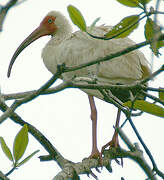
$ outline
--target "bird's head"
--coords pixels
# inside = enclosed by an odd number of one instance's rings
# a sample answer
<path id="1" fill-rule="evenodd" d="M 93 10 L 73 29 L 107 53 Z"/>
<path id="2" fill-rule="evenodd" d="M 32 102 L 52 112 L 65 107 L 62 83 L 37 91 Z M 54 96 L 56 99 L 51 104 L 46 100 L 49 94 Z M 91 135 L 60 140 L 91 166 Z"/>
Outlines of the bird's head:
<path id="1" fill-rule="evenodd" d="M 12 67 L 17 57 L 26 47 L 39 38 L 43 36 L 49 35 L 53 36 L 59 32 L 64 34 L 65 33 L 71 31 L 71 28 L 68 21 L 60 12 L 56 11 L 51 11 L 44 17 L 39 26 L 39 27 L 34 30 L 20 45 L 16 50 L 14 54 L 11 59 L 8 70 L 7 76 L 10 77 Z"/>

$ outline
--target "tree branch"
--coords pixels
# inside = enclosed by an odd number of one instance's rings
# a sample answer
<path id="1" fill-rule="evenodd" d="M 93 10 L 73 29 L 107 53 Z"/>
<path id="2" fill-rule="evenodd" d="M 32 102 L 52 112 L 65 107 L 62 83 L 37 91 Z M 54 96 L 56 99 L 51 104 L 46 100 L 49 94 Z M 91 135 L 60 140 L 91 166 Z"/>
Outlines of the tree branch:
<path id="1" fill-rule="evenodd" d="M 76 172 L 78 174 L 84 174 L 91 173 L 91 170 L 89 169 L 99 167 L 99 160 L 93 159 L 87 159 L 80 163 L 73 163 L 68 160 L 65 159 L 49 141 L 42 133 L 30 124 L 22 120 L 21 117 L 14 112 L 12 112 L 12 113 L 10 116 L 11 120 L 12 120 L 16 123 L 20 124 L 22 127 L 25 123 L 26 124 L 28 125 L 29 133 L 33 135 L 36 140 L 45 148 L 50 155 L 52 160 L 55 160 L 62 169 L 63 169 L 61 173 L 58 174 L 55 178 L 55 179 L 65 175 L 66 172 L 73 168 Z M 146 166 L 144 161 L 140 156 L 140 159 L 138 153 L 134 152 L 128 152 L 124 150 L 120 149 L 122 150 L 117 151 L 114 149 L 110 148 L 110 150 L 106 151 L 105 152 L 103 160 L 103 166 L 104 166 L 109 169 L 111 160 L 117 158 L 122 158 L 127 157 L 125 158 L 130 158 L 136 161 L 143 167 L 144 171 L 149 171 L 144 169 L 146 169 L 148 165 L 147 164 Z M 3 112 L 7 110 L 9 107 L 5 104 L 3 100 L 0 100 L 0 108 Z M 154 179 L 151 180 L 155 180 L 155 177 Z"/>
<path id="2" fill-rule="evenodd" d="M 0 170 L 0 180 L 11 180 L 7 177 L 6 177 Z"/>
<path id="3" fill-rule="evenodd" d="M 27 122 L 26 122 L 18 115 L 14 112 L 13 111 L 10 115 L 10 119 L 16 123 L 22 126 L 25 124 L 29 125 L 28 126 L 28 130 L 31 135 L 41 144 L 50 155 L 52 159 L 56 161 L 60 167 L 63 167 L 63 164 L 67 162 L 70 162 L 64 158 L 50 142 L 42 133 L 33 126 Z M 4 101 L 0 98 L 0 108 L 4 113 L 8 108 L 9 110 L 9 108 Z"/>
<path id="4" fill-rule="evenodd" d="M 0 10 L 0 33 L 2 31 L 2 27 L 6 16 L 9 9 L 14 6 L 17 2 L 19 0 L 11 0 L 4 6 L 0 5 L 1 9 Z"/>
<path id="5" fill-rule="evenodd" d="M 40 95 L 44 95 L 56 93 L 61 91 L 67 88 L 75 88 L 92 89 L 106 89 L 113 90 L 117 89 L 124 90 L 130 90 L 134 89 L 143 90 L 148 90 L 153 91 L 164 92 L 164 89 L 158 88 L 145 87 L 143 84 L 151 80 L 164 71 L 164 65 L 157 70 L 148 77 L 136 83 L 127 85 L 123 85 L 105 84 L 95 84 L 93 79 L 93 83 L 90 84 L 86 83 L 84 85 L 84 82 L 80 83 L 76 81 L 76 82 L 72 80 L 66 81 L 55 87 L 46 89 L 40 92 Z M 34 91 L 29 91 L 25 92 L 8 94 L 1 94 L 1 97 L 5 99 L 3 100 L 8 100 L 26 98 L 27 96 L 31 96 L 33 94 L 37 95 L 36 94 L 38 90 L 32 90 Z M 59 74 L 58 76 L 60 76 Z"/>
<path id="6" fill-rule="evenodd" d="M 112 160 L 118 158 L 129 158 L 135 161 L 144 171 L 147 176 L 152 180 L 157 180 L 157 179 L 152 170 L 145 160 L 143 156 L 143 152 L 140 150 L 138 145 L 132 145 L 125 134 L 119 128 L 119 133 L 126 143 L 131 150 L 132 151 L 127 151 L 123 149 L 118 148 L 120 149 L 111 148 L 108 150 L 106 150 L 104 151 L 103 164 L 110 173 L 112 172 L 111 161 Z M 81 162 L 77 163 L 69 163 L 64 166 L 61 172 L 60 172 L 52 179 L 54 180 L 58 180 L 62 179 L 64 180 L 73 179 L 74 175 L 77 174 L 77 175 L 84 174 L 91 174 L 91 169 L 94 168 L 100 167 L 99 164 L 98 160 L 94 159 L 86 159 Z"/>
<path id="7" fill-rule="evenodd" d="M 16 109 L 18 107 L 21 105 L 26 103 L 32 100 L 38 96 L 54 83 L 59 77 L 61 74 L 62 73 L 61 66 L 60 66 L 57 71 L 48 82 L 46 82 L 43 86 L 33 93 L 28 96 L 24 98 L 19 100 L 15 100 L 13 104 L 7 109 L 6 110 L 1 116 L 0 119 L 0 123 L 1 123 L 7 118 L 11 116 L 12 114 Z"/>

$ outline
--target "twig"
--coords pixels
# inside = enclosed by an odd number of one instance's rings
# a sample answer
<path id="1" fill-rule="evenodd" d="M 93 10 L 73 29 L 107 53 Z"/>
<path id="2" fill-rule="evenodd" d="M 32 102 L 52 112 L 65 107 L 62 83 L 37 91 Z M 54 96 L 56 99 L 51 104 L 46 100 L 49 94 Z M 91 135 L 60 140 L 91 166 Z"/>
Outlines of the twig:
<path id="1" fill-rule="evenodd" d="M 104 37 L 100 36 L 96 36 L 88 32 L 86 33 L 93 38 L 98 39 L 106 40 L 110 40 L 116 38 L 131 28 L 137 24 L 146 17 L 148 17 L 154 14 L 156 15 L 159 14 L 164 14 L 164 12 L 161 12 L 156 10 L 156 11 L 145 12 L 145 15 L 135 22 L 129 26 L 128 26 L 120 32 L 116 34 L 111 37 L 107 38 L 109 37 L 103 36 Z M 140 12 L 142 13 L 138 14 L 138 17 L 142 15 L 144 12 Z M 146 10 L 145 8 L 144 11 Z"/>
<path id="2" fill-rule="evenodd" d="M 153 170 L 157 172 L 158 175 L 164 179 L 164 174 L 158 169 L 154 159 L 150 151 L 147 147 L 139 133 L 134 124 L 131 118 L 129 117 L 127 117 L 128 120 L 136 135 L 143 147 L 144 147 L 145 151 L 149 157 L 153 165 Z"/>
<path id="3" fill-rule="evenodd" d="M 61 66 L 60 66 L 57 71 L 48 82 L 47 82 L 40 88 L 35 92 L 24 98 L 23 99 L 17 100 L 12 104 L 10 108 L 9 108 L 1 115 L 0 119 L 0 123 L 1 123 L 13 113 L 11 112 L 14 112 L 16 108 L 23 104 L 24 104 L 32 100 L 38 96 L 43 92 L 49 87 L 58 79 L 62 72 Z"/>
<path id="4" fill-rule="evenodd" d="M 164 92 L 164 88 L 158 87 L 160 88 L 149 87 L 151 86 L 147 87 L 143 85 L 141 85 L 142 89 L 141 87 L 142 90 L 151 91 L 160 92 Z"/>
<path id="5" fill-rule="evenodd" d="M 159 103 L 163 105 L 164 107 L 164 101 L 154 96 L 149 94 L 144 91 L 141 90 L 142 95 L 143 93 L 146 97 L 150 97 L 149 98 L 154 100 L 154 101 Z"/>
<path id="6" fill-rule="evenodd" d="M 19 0 L 11 0 L 4 6 L 0 5 L 1 6 L 0 13 L 0 33 L 2 31 L 2 27 L 6 16 L 9 9 L 14 6 L 17 2 Z"/>
<path id="7" fill-rule="evenodd" d="M 153 42 L 154 42 L 153 38 L 152 40 L 145 41 L 134 45 L 124 49 L 120 51 L 115 53 L 111 53 L 110 55 L 100 58 L 99 58 L 95 60 L 93 60 L 89 62 L 78 65 L 71 67 L 65 67 L 64 72 L 68 72 L 77 70 L 93 65 L 97 64 L 101 62 L 110 61 L 112 59 L 126 54 L 140 48 L 152 43 Z M 164 34 L 161 34 L 158 40 L 163 40 L 164 38 Z M 164 70 L 164 67 L 163 68 Z"/>
<path id="8" fill-rule="evenodd" d="M 62 167 L 63 167 L 66 162 L 70 162 L 64 158 L 50 142 L 40 131 L 30 124 L 24 121 L 19 115 L 14 112 L 12 112 L 10 116 L 10 119 L 16 123 L 22 126 L 25 124 L 29 125 L 28 126 L 28 130 L 31 135 L 44 147 L 49 154 L 53 160 L 56 160 L 59 166 Z M 1 98 L 0 101 L 0 109 L 4 112 L 9 108 Z"/>
<path id="9" fill-rule="evenodd" d="M 65 168 L 71 165 L 71 168 L 73 165 L 73 169 L 75 169 L 77 174 L 86 174 L 86 168 L 88 169 L 95 168 L 99 166 L 99 160 L 93 159 L 87 159 L 84 161 L 80 163 L 73 163 L 67 160 L 58 152 L 56 148 L 52 146 L 52 145 L 46 137 L 42 134 L 34 127 L 28 123 L 22 120 L 21 117 L 14 112 L 13 112 L 10 117 L 14 122 L 20 124 L 22 127 L 25 123 L 26 124 L 28 125 L 29 133 L 31 133 L 40 144 L 45 148 L 52 158 L 52 159 L 56 160 L 58 164 L 63 170 L 65 173 Z M 135 152 L 128 152 L 124 150 L 121 150 L 118 152 L 111 148 L 111 149 L 107 151 L 105 151 L 109 153 L 105 153 L 103 160 L 103 166 L 105 166 L 109 165 L 109 161 L 112 159 L 114 159 L 117 157 L 125 157 L 133 159 L 139 163 L 140 164 L 145 164 L 145 162 L 141 159 L 139 158 L 137 153 Z M 0 109 L 4 112 L 9 107 L 3 102 L 5 101 L 0 101 Z M 63 174 L 64 173 L 60 173 L 56 176 L 55 180 Z"/>
<path id="10" fill-rule="evenodd" d="M 140 164 L 141 167 L 150 179 L 155 179 L 153 178 L 157 179 L 156 178 L 154 175 L 152 170 L 145 160 L 143 156 L 143 152 L 140 149 L 138 144 L 136 142 L 135 145 L 132 144 L 129 139 L 122 130 L 121 128 L 117 128 L 116 130 L 122 139 L 128 147 L 132 152 L 136 152 L 140 154 L 139 156 L 135 158 L 135 161 L 139 164 Z"/>
<path id="11" fill-rule="evenodd" d="M 139 83 L 144 84 L 147 82 L 151 80 L 162 72 L 164 71 L 164 65 L 162 65 L 158 70 L 153 73 L 148 77 L 144 79 Z"/>

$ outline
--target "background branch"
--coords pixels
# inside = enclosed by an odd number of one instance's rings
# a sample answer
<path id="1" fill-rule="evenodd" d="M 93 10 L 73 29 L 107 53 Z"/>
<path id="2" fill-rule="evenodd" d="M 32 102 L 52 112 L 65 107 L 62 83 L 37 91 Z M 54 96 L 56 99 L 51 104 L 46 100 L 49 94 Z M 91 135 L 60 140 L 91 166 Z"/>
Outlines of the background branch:
<path id="1" fill-rule="evenodd" d="M 4 21 L 6 16 L 9 9 L 15 5 L 18 1 L 19 0 L 11 0 L 4 6 L 0 5 L 1 9 L 0 10 L 0 32 L 1 32 L 3 28 L 2 29 Z"/>
<path id="2" fill-rule="evenodd" d="M 62 176 L 66 173 L 66 169 L 70 170 L 69 166 L 73 167 L 77 174 L 91 173 L 89 172 L 85 169 L 89 169 L 99 167 L 99 160 L 93 159 L 87 159 L 84 161 L 80 163 L 73 163 L 68 160 L 65 159 L 49 141 L 42 133 L 33 126 L 30 124 L 22 120 L 22 119 L 20 116 L 13 112 L 10 116 L 11 120 L 12 120 L 16 123 L 21 125 L 22 127 L 25 123 L 26 124 L 28 125 L 29 133 L 33 135 L 36 140 L 45 148 L 50 155 L 52 160 L 55 160 L 58 164 L 63 170 L 63 171 L 56 176 L 55 179 L 57 179 Z M 106 151 L 105 150 L 103 161 L 103 166 L 107 167 L 110 166 L 110 163 L 112 159 L 118 158 L 122 158 L 127 157 L 125 158 L 130 158 L 138 162 L 145 171 L 145 166 L 146 167 L 146 169 L 148 165 L 146 165 L 143 159 L 139 158 L 137 153 L 135 152 L 128 152 L 124 150 L 120 149 L 122 150 L 117 151 L 114 149 L 110 148 L 110 150 Z M 3 112 L 7 110 L 5 109 L 8 109 L 8 107 L 1 99 L 0 104 L 0 108 Z M 150 170 L 146 170 L 151 172 L 149 167 L 148 169 Z M 154 180 L 155 180 L 155 177 L 151 179 Z"/>
<path id="3" fill-rule="evenodd" d="M 0 180 L 11 180 L 7 177 L 6 177 L 0 170 Z"/>
<path id="4" fill-rule="evenodd" d="M 28 126 L 28 130 L 31 135 L 41 144 L 50 155 L 52 159 L 57 160 L 58 165 L 61 167 L 62 167 L 64 163 L 68 161 L 68 160 L 65 159 L 57 150 L 43 134 L 33 126 L 27 122 L 26 122 L 18 115 L 14 112 L 13 111 L 10 115 L 10 119 L 16 123 L 22 126 L 24 126 L 24 124 L 27 124 Z M 6 104 L 1 98 L 0 101 L 0 107 L 1 111 L 5 112 L 9 107 Z"/>

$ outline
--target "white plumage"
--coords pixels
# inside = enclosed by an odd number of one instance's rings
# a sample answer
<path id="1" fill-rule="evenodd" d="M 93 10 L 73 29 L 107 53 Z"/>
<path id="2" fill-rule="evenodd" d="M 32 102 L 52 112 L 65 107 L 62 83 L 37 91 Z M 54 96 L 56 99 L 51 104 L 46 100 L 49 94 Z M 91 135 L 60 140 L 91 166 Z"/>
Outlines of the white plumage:
<path id="1" fill-rule="evenodd" d="M 39 27 L 30 34 L 21 44 L 17 49 L 12 58 L 9 67 L 8 74 L 8 78 L 10 75 L 11 69 L 14 62 L 16 58 L 21 52 L 25 48 L 34 41 L 42 36 L 51 35 L 51 39 L 44 48 L 42 52 L 42 57 L 45 65 L 50 72 L 54 74 L 57 69 L 57 65 L 60 65 L 64 63 L 66 67 L 71 67 L 95 60 L 117 52 L 133 45 L 134 45 L 134 42 L 128 38 L 124 38 L 108 40 L 104 40 L 96 39 L 92 38 L 84 32 L 78 31 L 72 34 L 72 29 L 68 21 L 60 12 L 52 11 L 43 19 Z M 147 60 L 141 52 L 136 50 L 129 53 L 111 60 L 90 66 L 71 72 L 63 73 L 61 77 L 64 80 L 72 80 L 74 77 L 79 78 L 87 78 L 96 79 L 96 84 L 129 84 L 134 83 L 150 75 L 150 71 Z M 102 157 L 97 148 L 97 135 L 96 131 L 97 125 L 97 115 L 96 108 L 94 102 L 93 96 L 97 97 L 104 100 L 103 96 L 98 90 L 88 89 L 81 89 L 88 94 L 91 109 L 92 129 L 92 152 L 90 157 L 98 157 L 102 160 Z M 95 27 L 91 31 L 89 27 L 88 29 L 89 32 L 96 36 L 103 36 L 113 27 L 101 25 L 103 26 Z M 118 98 L 123 102 L 129 99 L 130 95 L 129 91 L 117 90 L 110 91 Z M 112 140 L 106 145 L 102 149 L 102 150 L 109 145 L 110 146 L 119 147 L 118 139 L 118 135 L 115 130 Z M 117 116 L 116 127 L 119 127 L 120 113 L 120 109 Z M 131 92 L 135 95 L 136 91 Z"/>
<path id="2" fill-rule="evenodd" d="M 136 44 L 128 38 L 123 38 L 108 40 L 103 40 L 95 39 L 91 37 L 84 32 L 78 31 L 72 34 L 72 29 L 67 19 L 62 15 L 58 12 L 52 11 L 46 16 L 52 16 L 56 17 L 55 23 L 58 30 L 44 48 L 42 52 L 42 57 L 45 65 L 50 72 L 54 74 L 58 65 L 65 63 L 66 67 L 71 67 L 97 59 L 119 51 Z M 150 71 L 148 65 L 148 63 L 144 55 L 140 51 L 136 50 L 127 54 L 99 64 L 90 66 L 76 71 L 65 73 L 62 75 L 62 79 L 67 80 L 71 79 L 76 76 L 77 77 L 85 77 L 96 78 L 98 83 L 104 83 L 117 84 L 115 83 L 124 84 L 128 84 L 133 83 L 149 75 Z M 95 36 L 103 36 L 112 28 L 109 26 L 103 26 L 94 27 L 91 32 Z M 84 90 L 84 91 L 99 98 L 103 98 L 101 94 L 96 91 L 90 90 Z"/>

